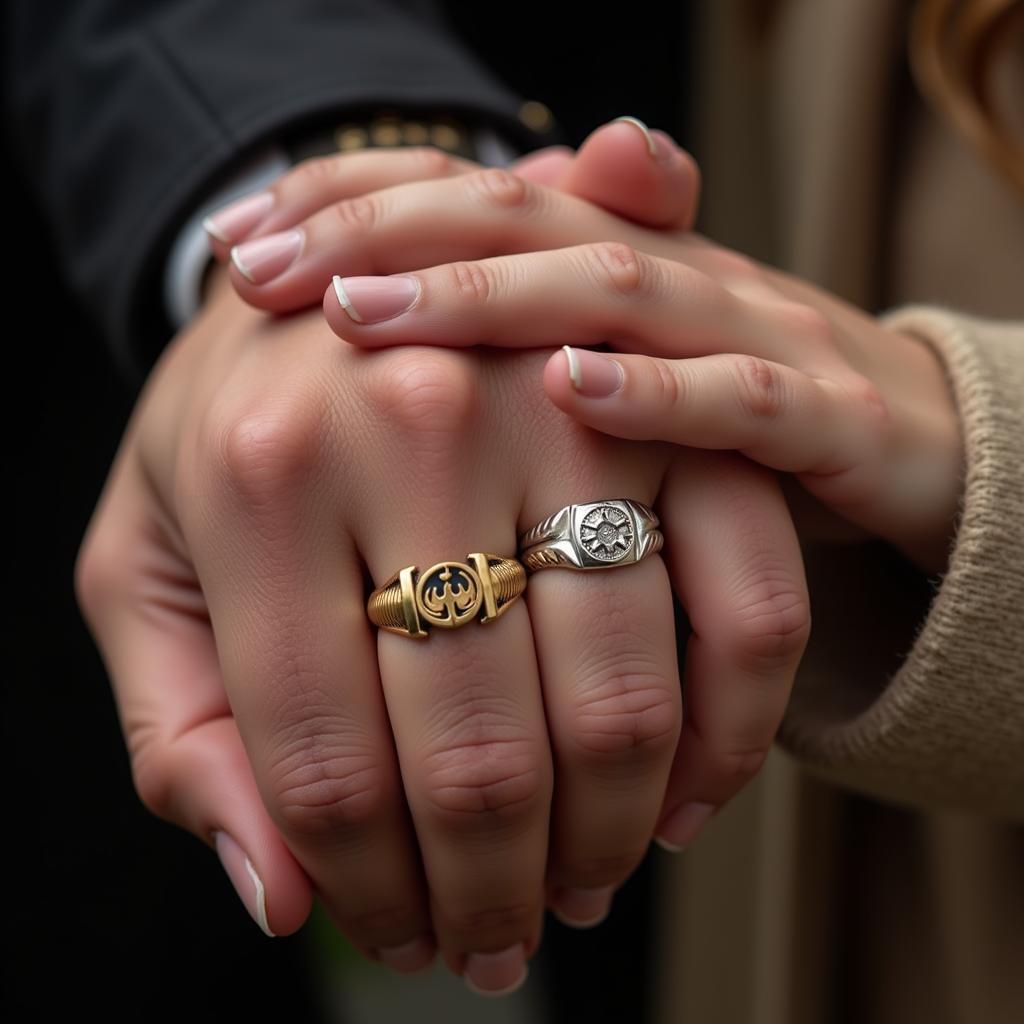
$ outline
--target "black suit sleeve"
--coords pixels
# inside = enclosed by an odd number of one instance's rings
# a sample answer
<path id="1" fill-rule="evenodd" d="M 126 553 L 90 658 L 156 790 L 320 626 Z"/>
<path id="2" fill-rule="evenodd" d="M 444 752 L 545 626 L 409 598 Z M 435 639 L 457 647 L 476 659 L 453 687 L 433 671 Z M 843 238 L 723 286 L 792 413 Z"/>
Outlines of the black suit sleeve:
<path id="1" fill-rule="evenodd" d="M 389 105 L 405 111 L 445 110 L 470 122 L 490 124 L 526 149 L 551 141 L 526 129 L 517 116 L 520 103 L 448 35 L 434 5 L 420 0 L 67 0 L 13 0 L 7 6 L 7 111 L 15 152 L 49 219 L 68 281 L 97 319 L 121 364 L 136 376 L 146 370 L 170 335 L 157 282 L 170 237 L 194 199 L 251 148 L 281 132 L 357 109 Z"/>

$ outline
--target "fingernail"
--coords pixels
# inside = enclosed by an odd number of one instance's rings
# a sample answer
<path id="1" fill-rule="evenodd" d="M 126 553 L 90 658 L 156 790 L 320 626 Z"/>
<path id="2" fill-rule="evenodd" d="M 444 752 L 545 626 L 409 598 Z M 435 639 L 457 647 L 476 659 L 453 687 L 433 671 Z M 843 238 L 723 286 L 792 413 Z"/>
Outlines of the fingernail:
<path id="1" fill-rule="evenodd" d="M 275 937 L 268 924 L 264 886 L 253 865 L 240 846 L 226 832 L 218 831 L 214 834 L 216 850 L 223 867 L 248 913 L 268 937 Z"/>
<path id="2" fill-rule="evenodd" d="M 631 116 L 622 116 L 615 119 L 610 123 L 617 123 L 621 122 L 633 125 L 643 134 L 651 157 L 658 162 L 669 162 L 673 155 L 673 145 L 670 139 L 665 133 L 658 131 L 653 132 L 638 118 Z"/>
<path id="3" fill-rule="evenodd" d="M 429 968 L 434 962 L 436 954 L 436 947 L 432 940 L 424 936 L 419 936 L 415 939 L 400 946 L 378 949 L 378 954 L 382 963 L 391 968 L 403 974 L 414 974 Z"/>
<path id="4" fill-rule="evenodd" d="M 624 370 L 619 362 L 605 355 L 585 349 L 575 349 L 567 345 L 562 347 L 566 357 L 568 375 L 576 391 L 587 397 L 607 397 L 620 390 L 624 382 Z"/>
<path id="5" fill-rule="evenodd" d="M 656 152 L 654 156 L 659 163 L 670 164 L 674 162 L 680 149 L 670 135 L 656 128 L 650 132 Z"/>
<path id="6" fill-rule="evenodd" d="M 264 191 L 238 200 L 204 218 L 202 224 L 207 233 L 216 239 L 226 244 L 234 244 L 250 233 L 266 216 L 274 205 L 275 197 L 272 192 Z"/>
<path id="7" fill-rule="evenodd" d="M 356 323 L 371 324 L 391 319 L 407 311 L 413 304 L 420 293 L 419 281 L 415 278 L 406 276 L 382 277 L 345 277 L 333 276 L 333 283 L 338 302 L 351 319 Z"/>
<path id="8" fill-rule="evenodd" d="M 467 959 L 464 975 L 465 985 L 478 995 L 496 997 L 508 995 L 520 988 L 526 980 L 528 972 L 523 945 L 521 943 L 496 953 L 470 953 Z"/>
<path id="9" fill-rule="evenodd" d="M 272 234 L 243 243 L 232 248 L 231 258 L 238 270 L 253 284 L 261 285 L 278 276 L 294 263 L 303 248 L 304 234 L 299 228 Z"/>
<path id="10" fill-rule="evenodd" d="M 552 913 L 563 923 L 574 928 L 589 928 L 600 924 L 609 914 L 612 903 L 613 891 L 612 887 L 592 888 L 575 888 L 567 887 L 558 892 L 553 900 Z"/>
<path id="11" fill-rule="evenodd" d="M 659 845 L 670 852 L 680 852 L 690 845 L 715 812 L 715 806 L 707 803 L 693 802 L 683 805 L 672 813 L 655 838 Z"/>

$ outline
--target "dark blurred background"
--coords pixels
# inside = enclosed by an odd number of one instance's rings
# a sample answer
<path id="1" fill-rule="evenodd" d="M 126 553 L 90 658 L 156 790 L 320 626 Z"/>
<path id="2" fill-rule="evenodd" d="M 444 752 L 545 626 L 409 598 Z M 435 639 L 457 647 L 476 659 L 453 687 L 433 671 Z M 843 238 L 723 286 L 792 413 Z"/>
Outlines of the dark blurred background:
<path id="1" fill-rule="evenodd" d="M 8 859 L 4 930 L 8 936 L 6 1021 L 65 1021 L 95 1012 L 108 1020 L 263 1020 L 279 1014 L 289 1021 L 346 1020 L 346 1011 L 324 991 L 323 970 L 346 953 L 313 924 L 296 937 L 267 941 L 248 918 L 212 853 L 192 837 L 149 816 L 134 795 L 126 756 L 105 672 L 76 608 L 71 584 L 74 556 L 134 399 L 117 375 L 100 338 L 67 290 L 29 186 L 11 154 L 4 164 L 9 259 L 7 406 L 13 481 L 7 492 L 16 516 L 9 544 L 12 617 L 7 647 L 15 652 L 15 671 L 7 682 L 4 727 L 8 761 L 5 811 Z M 686 60 L 683 26 L 667 25 L 660 40 L 643 26 L 665 18 L 664 8 L 645 2 L 630 4 L 629 19 L 578 14 L 570 30 L 553 25 L 551 3 L 526 2 L 507 9 L 501 34 L 495 39 L 491 7 L 450 4 L 457 30 L 492 69 L 523 96 L 547 103 L 573 146 L 598 124 L 627 112 L 686 141 L 685 103 L 677 83 Z M 648 1009 L 652 884 L 649 865 L 625 888 L 608 923 L 590 933 L 571 932 L 549 919 L 544 948 L 531 977 L 531 1021 L 642 1022 Z M 475 1001 L 465 1020 L 506 1020 L 496 1005 Z M 421 1000 L 417 1017 L 440 1020 L 429 1001 Z M 372 996 L 358 1019 L 376 1020 Z"/>

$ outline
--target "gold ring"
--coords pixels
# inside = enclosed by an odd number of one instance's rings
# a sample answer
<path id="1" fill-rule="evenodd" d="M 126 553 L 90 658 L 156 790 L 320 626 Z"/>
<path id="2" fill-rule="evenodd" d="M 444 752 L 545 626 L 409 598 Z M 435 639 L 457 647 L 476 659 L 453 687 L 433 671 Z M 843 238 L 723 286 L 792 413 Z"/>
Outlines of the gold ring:
<path id="1" fill-rule="evenodd" d="M 429 636 L 428 625 L 446 629 L 456 628 L 476 618 L 483 624 L 495 621 L 524 592 L 527 583 L 526 570 L 518 560 L 486 553 L 468 554 L 468 564 L 457 562 L 443 562 L 432 566 L 417 577 L 418 568 L 412 565 L 402 569 L 373 591 L 367 602 L 367 615 L 378 628 L 421 639 Z"/>

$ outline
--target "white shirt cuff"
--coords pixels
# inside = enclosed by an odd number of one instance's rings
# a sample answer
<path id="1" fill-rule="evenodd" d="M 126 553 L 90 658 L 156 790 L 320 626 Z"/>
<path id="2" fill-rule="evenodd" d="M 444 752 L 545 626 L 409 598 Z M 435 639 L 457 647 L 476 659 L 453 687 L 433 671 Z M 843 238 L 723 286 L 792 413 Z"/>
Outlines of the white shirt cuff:
<path id="1" fill-rule="evenodd" d="M 204 199 L 180 229 L 170 249 L 165 267 L 163 292 L 166 311 L 173 327 L 178 331 L 191 320 L 200 307 L 202 281 L 211 255 L 207 234 L 202 226 L 203 219 L 212 212 L 246 194 L 266 188 L 291 167 L 291 162 L 281 147 L 273 146 L 255 158 L 223 187 Z"/>

